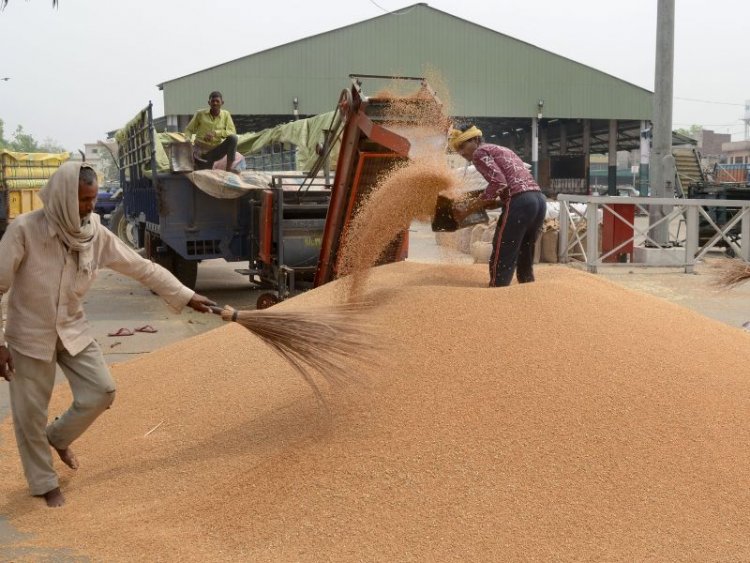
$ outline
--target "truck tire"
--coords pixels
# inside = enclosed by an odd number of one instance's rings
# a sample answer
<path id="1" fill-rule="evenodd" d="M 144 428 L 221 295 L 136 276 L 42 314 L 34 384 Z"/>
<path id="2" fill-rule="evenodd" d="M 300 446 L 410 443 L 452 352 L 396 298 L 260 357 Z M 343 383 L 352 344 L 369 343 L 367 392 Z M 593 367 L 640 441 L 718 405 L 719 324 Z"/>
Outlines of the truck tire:
<path id="1" fill-rule="evenodd" d="M 146 231 L 144 239 L 145 247 L 145 257 L 168 270 L 184 285 L 190 289 L 195 289 L 197 278 L 198 260 L 186 260 L 170 247 L 167 246 L 165 252 L 158 252 L 157 249 L 162 245 L 166 246 L 156 234 Z"/>
<path id="2" fill-rule="evenodd" d="M 125 216 L 123 205 L 121 202 L 114 210 L 110 216 L 109 221 L 110 230 L 116 234 L 121 241 L 131 248 L 135 248 L 135 241 L 132 236 L 132 227 Z"/>
<path id="3" fill-rule="evenodd" d="M 166 252 L 158 253 L 157 248 L 162 244 L 160 238 L 156 235 L 148 231 L 147 230 L 144 237 L 145 257 L 155 263 L 163 267 L 171 272 L 174 268 L 174 258 L 175 254 L 170 247 Z"/>
<path id="4" fill-rule="evenodd" d="M 173 254 L 173 267 L 172 272 L 181 283 L 190 289 L 195 289 L 197 278 L 198 264 L 198 260 L 187 260 L 172 250 L 171 248 L 170 250 Z"/>

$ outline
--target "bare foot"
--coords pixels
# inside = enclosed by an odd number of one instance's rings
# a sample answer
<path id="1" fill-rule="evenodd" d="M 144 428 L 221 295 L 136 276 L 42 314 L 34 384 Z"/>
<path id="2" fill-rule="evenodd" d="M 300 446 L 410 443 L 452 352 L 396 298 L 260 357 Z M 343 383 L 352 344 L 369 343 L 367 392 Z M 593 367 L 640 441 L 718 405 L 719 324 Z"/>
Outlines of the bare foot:
<path id="1" fill-rule="evenodd" d="M 60 449 L 52 446 L 58 454 L 62 462 L 66 465 L 71 469 L 76 471 L 79 467 L 79 463 L 76 456 L 70 448 Z"/>
<path id="2" fill-rule="evenodd" d="M 44 498 L 48 507 L 54 508 L 63 506 L 65 503 L 65 499 L 59 487 L 57 487 L 41 495 L 35 495 Z"/>

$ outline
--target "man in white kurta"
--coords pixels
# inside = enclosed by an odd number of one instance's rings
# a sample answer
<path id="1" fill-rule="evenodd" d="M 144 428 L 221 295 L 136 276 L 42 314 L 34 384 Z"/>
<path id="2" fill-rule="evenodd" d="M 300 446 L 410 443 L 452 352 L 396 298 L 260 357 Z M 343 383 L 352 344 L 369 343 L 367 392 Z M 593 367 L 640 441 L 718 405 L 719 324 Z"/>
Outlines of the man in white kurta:
<path id="1" fill-rule="evenodd" d="M 137 280 L 161 296 L 176 313 L 186 306 L 206 313 L 211 301 L 184 286 L 167 270 L 141 257 L 100 224 L 98 216 L 93 213 L 98 187 L 95 172 L 84 163 L 66 162 L 55 172 L 40 193 L 45 208 L 16 217 L 0 241 L 0 296 L 9 291 L 7 321 L 5 328 L 0 315 L 0 377 L 9 381 L 11 405 L 15 435 L 23 467 L 32 495 L 44 497 L 49 506 L 61 506 L 65 502 L 53 466 L 50 446 L 56 450 L 63 462 L 76 470 L 79 464 L 69 447 L 115 399 L 115 384 L 104 361 L 101 350 L 91 333 L 81 304 L 100 268 L 109 268 Z M 67 411 L 48 424 L 48 406 L 54 384 L 56 365 L 60 366 L 67 378 L 73 394 L 73 402 Z"/>

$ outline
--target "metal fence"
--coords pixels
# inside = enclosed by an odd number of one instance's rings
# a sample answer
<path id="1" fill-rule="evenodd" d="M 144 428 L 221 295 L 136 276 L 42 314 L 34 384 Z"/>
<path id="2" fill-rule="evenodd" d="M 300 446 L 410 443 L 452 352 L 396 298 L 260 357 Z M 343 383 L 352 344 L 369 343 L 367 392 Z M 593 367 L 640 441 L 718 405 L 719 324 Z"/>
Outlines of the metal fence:
<path id="1" fill-rule="evenodd" d="M 642 246 L 669 251 L 669 259 L 656 263 L 639 262 L 638 266 L 681 267 L 688 273 L 693 272 L 695 264 L 706 256 L 711 249 L 723 246 L 729 254 L 750 262 L 750 200 L 683 199 L 603 196 L 585 196 L 561 194 L 557 198 L 560 203 L 558 251 L 560 262 L 567 263 L 576 260 L 585 263 L 589 272 L 596 273 L 599 266 L 624 266 L 632 267 L 634 263 L 624 264 L 608 261 L 631 245 Z M 599 218 L 606 213 L 610 221 L 620 227 L 619 232 L 633 233 L 631 236 L 622 236 L 606 245 L 600 244 L 600 229 L 588 227 L 599 224 Z M 666 224 L 677 237 L 668 243 L 657 242 L 652 234 L 661 224 Z M 634 206 L 635 221 L 622 212 L 622 205 Z M 650 224 L 636 219 L 656 215 L 659 219 Z M 723 217 L 724 221 L 716 221 L 717 216 Z M 585 207 L 575 206 L 571 204 L 585 204 Z M 679 237 L 684 228 L 684 239 Z"/>

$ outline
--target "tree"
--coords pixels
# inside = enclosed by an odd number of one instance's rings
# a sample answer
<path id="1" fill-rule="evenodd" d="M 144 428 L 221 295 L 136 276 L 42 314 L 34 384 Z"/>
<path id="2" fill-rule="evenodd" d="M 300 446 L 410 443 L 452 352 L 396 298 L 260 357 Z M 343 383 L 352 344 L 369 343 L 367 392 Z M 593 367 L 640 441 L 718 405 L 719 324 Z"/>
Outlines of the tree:
<path id="1" fill-rule="evenodd" d="M 4 137 L 4 122 L 0 117 L 0 149 L 4 149 L 8 147 L 8 142 Z"/>
<path id="2" fill-rule="evenodd" d="M 55 140 L 50 137 L 46 137 L 38 147 L 39 151 L 51 153 L 58 153 L 65 152 L 66 149 Z"/>
<path id="3" fill-rule="evenodd" d="M 690 137 L 697 140 L 699 137 L 703 129 L 703 126 L 698 124 L 694 124 L 687 128 L 680 128 L 675 131 L 678 133 Z"/>
<path id="4" fill-rule="evenodd" d="M 65 152 L 66 150 L 59 142 L 50 137 L 45 138 L 41 143 L 37 142 L 31 134 L 25 132 L 22 125 L 18 125 L 10 140 L 5 139 L 4 134 L 5 122 L 0 118 L 0 149 L 5 149 L 18 152 L 41 152 L 56 153 Z"/>
<path id="5" fill-rule="evenodd" d="M 38 144 L 34 139 L 32 135 L 24 132 L 22 125 L 19 124 L 13 135 L 13 139 L 10 144 L 10 148 L 15 151 L 22 152 L 39 152 L 39 148 Z"/>
<path id="6" fill-rule="evenodd" d="M 100 147 L 99 154 L 100 158 L 98 166 L 106 182 L 107 181 L 117 181 L 119 178 L 119 169 L 113 155 L 107 145 L 100 141 L 99 143 Z"/>

